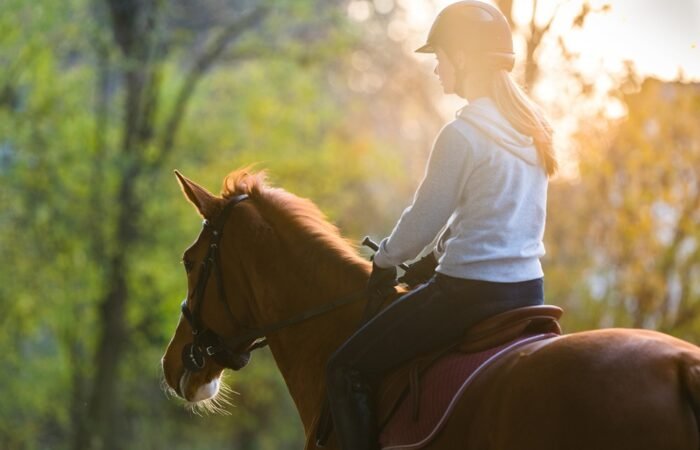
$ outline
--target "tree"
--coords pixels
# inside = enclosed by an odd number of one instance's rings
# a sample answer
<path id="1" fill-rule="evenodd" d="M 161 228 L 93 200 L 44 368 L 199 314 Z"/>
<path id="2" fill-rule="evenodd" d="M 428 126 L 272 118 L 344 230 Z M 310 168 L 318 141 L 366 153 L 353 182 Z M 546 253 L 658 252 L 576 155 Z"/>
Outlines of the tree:
<path id="1" fill-rule="evenodd" d="M 566 302 L 577 311 L 587 308 L 595 313 L 589 318 L 599 324 L 656 328 L 694 338 L 700 306 L 700 247 L 697 240 L 700 235 L 700 188 L 700 135 L 694 121 L 700 111 L 700 85 L 646 79 L 638 89 L 621 96 L 629 115 L 610 129 L 583 128 L 580 132 L 580 176 L 563 196 L 551 198 L 559 215 L 565 215 L 568 219 L 549 221 L 554 225 L 550 229 L 558 238 L 552 244 L 554 270 L 567 273 L 582 293 Z"/>
<path id="2" fill-rule="evenodd" d="M 114 42 L 119 52 L 118 72 L 124 92 L 123 123 L 118 153 L 120 168 L 115 175 L 116 188 L 112 218 L 114 234 L 111 238 L 115 244 L 108 252 L 99 254 L 97 263 L 105 267 L 103 294 L 99 302 L 101 331 L 95 353 L 96 368 L 88 412 L 88 423 L 76 437 L 76 448 L 90 447 L 90 436 L 94 431 L 104 448 L 120 448 L 122 433 L 118 426 L 121 409 L 117 392 L 117 381 L 120 375 L 120 362 L 129 343 L 129 332 L 126 316 L 129 293 L 128 270 L 132 249 L 140 239 L 138 225 L 145 200 L 139 196 L 138 188 L 153 172 L 160 169 L 173 148 L 175 138 L 189 99 L 197 83 L 230 43 L 248 29 L 257 25 L 267 13 L 266 8 L 259 6 L 244 13 L 221 31 L 218 35 L 195 59 L 170 111 L 165 113 L 166 119 L 162 129 L 158 129 L 155 113 L 163 111 L 159 104 L 163 59 L 161 35 L 163 15 L 160 2 L 154 1 L 137 2 L 107 1 Z"/>
<path id="3" fill-rule="evenodd" d="M 531 0 L 531 14 L 525 30 L 520 30 L 513 17 L 513 0 L 497 0 L 496 4 L 506 17 L 514 31 L 522 34 L 525 39 L 526 46 L 525 51 L 524 72 L 523 83 L 530 90 L 540 78 L 540 67 L 539 60 L 536 54 L 542 44 L 544 39 L 550 32 L 554 21 L 563 19 L 559 13 L 560 7 L 567 2 L 558 2 L 552 13 L 541 23 L 541 5 L 538 0 Z M 563 17 L 571 21 L 570 29 L 582 28 L 590 14 L 609 12 L 610 5 L 606 4 L 598 8 L 592 7 L 589 1 L 583 0 L 580 11 L 572 18 Z M 559 38 L 558 43 L 564 59 L 570 62 L 578 56 L 568 50 L 564 41 Z"/>
<path id="4" fill-rule="evenodd" d="M 345 228 L 360 233 L 365 225 L 363 205 L 373 193 L 371 180 L 381 169 L 374 167 L 379 151 L 391 140 L 377 140 L 371 118 L 361 112 L 361 99 L 349 101 L 337 79 L 345 83 L 341 61 L 359 40 L 357 24 L 348 23 L 338 2 L 253 2 L 89 2 L 81 0 L 38 8 L 23 0 L 13 0 L 0 5 L 0 59 L 11 63 L 0 79 L 0 178 L 3 182 L 0 245 L 11 271 L 0 272 L 0 307 L 14 330 L 0 339 L 11 351 L 4 354 L 2 384 L 9 391 L 1 409 L 0 445 L 4 448 L 195 448 L 201 442 L 221 447 L 235 445 L 235 439 L 266 448 L 285 448 L 298 434 L 289 403 L 270 357 L 255 355 L 260 372 L 249 370 L 234 379 L 237 386 L 251 387 L 234 423 L 247 422 L 238 427 L 216 417 L 204 426 L 161 395 L 155 367 L 177 316 L 177 301 L 184 279 L 174 270 L 182 245 L 196 233 L 196 221 L 170 178 L 173 166 L 206 173 L 205 180 L 218 182 L 232 168 L 262 160 L 282 186 L 318 200 Z M 264 436 L 251 433 L 263 421 L 273 428 Z M 397 175 L 380 177 L 388 186 Z M 391 111 L 383 117 L 393 122 Z"/>

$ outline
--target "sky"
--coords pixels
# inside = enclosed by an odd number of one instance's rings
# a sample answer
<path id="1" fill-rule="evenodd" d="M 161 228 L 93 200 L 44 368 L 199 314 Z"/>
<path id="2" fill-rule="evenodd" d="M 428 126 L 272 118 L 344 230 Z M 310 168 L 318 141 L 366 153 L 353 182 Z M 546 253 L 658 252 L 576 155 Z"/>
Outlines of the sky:
<path id="1" fill-rule="evenodd" d="M 667 80 L 676 78 L 680 68 L 684 71 L 686 81 L 700 81 L 700 0 L 592 0 L 588 2 L 595 8 L 608 3 L 611 7 L 607 13 L 591 15 L 580 32 L 571 32 L 568 28 L 572 18 L 580 9 L 583 0 L 539 0 L 537 18 L 539 23 L 547 22 L 556 8 L 559 16 L 552 26 L 553 36 L 563 35 L 569 47 L 582 53 L 582 61 L 589 70 L 597 70 L 600 61 L 606 69 L 615 70 L 623 59 L 631 59 L 642 76 L 653 76 Z M 407 39 L 418 44 L 427 32 L 437 11 L 454 1 L 448 0 L 396 0 L 408 11 L 406 20 L 411 33 L 407 33 Z M 514 0 L 514 14 L 516 23 L 520 26 L 525 26 L 531 18 L 532 0 Z M 390 0 L 375 0 L 375 3 L 385 3 Z"/>

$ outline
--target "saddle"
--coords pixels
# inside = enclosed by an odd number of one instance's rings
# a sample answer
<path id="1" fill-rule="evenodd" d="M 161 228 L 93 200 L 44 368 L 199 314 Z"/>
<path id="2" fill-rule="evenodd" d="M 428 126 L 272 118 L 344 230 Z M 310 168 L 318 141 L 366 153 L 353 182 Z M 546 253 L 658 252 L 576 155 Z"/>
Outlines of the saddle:
<path id="1" fill-rule="evenodd" d="M 412 398 L 414 420 L 420 414 L 418 398 L 420 390 L 419 380 L 421 375 L 441 358 L 450 353 L 473 354 L 485 353 L 489 350 L 495 350 L 523 336 L 542 334 L 547 335 L 551 334 L 558 335 L 562 333 L 558 320 L 564 312 L 561 308 L 551 305 L 543 305 L 518 308 L 490 317 L 468 329 L 463 337 L 445 348 L 439 349 L 410 361 L 385 376 L 377 397 L 378 418 L 381 428 L 388 422 L 399 405 L 409 394 Z"/>
<path id="2" fill-rule="evenodd" d="M 457 375 L 460 385 L 486 361 L 496 357 L 515 346 L 513 342 L 525 337 L 525 341 L 534 337 L 561 335 L 561 330 L 558 320 L 564 312 L 561 308 L 551 305 L 541 305 L 514 309 L 488 318 L 471 327 L 461 338 L 447 346 L 418 357 L 397 368 L 385 376 L 377 395 L 377 416 L 382 434 L 380 438 L 383 448 L 394 442 L 398 430 L 415 425 L 420 415 L 420 393 L 426 388 L 421 386 L 421 377 L 431 370 L 434 379 L 436 372 L 439 379 L 443 368 L 439 363 L 447 361 L 453 376 Z M 410 416 L 413 424 L 402 415 L 407 408 L 411 410 Z M 424 421 L 437 422 L 434 417 L 423 417 Z M 454 397 L 461 395 L 461 391 L 450 394 Z M 444 412 L 445 407 L 438 411 L 431 411 L 435 413 Z M 465 357 L 468 361 L 465 367 Z"/>

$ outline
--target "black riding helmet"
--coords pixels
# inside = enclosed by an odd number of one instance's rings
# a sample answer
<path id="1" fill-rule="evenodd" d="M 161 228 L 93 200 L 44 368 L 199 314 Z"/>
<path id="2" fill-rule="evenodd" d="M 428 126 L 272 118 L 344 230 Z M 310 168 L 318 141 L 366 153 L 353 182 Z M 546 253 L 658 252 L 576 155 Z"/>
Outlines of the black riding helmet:
<path id="1" fill-rule="evenodd" d="M 465 0 L 456 2 L 444 8 L 437 16 L 429 32 L 426 44 L 415 51 L 421 53 L 435 53 L 435 46 L 448 50 L 457 48 L 463 51 L 468 55 L 484 58 L 494 69 L 502 69 L 510 72 L 514 65 L 514 57 L 512 35 L 510 27 L 505 17 L 497 8 L 484 2 L 473 0 Z"/>

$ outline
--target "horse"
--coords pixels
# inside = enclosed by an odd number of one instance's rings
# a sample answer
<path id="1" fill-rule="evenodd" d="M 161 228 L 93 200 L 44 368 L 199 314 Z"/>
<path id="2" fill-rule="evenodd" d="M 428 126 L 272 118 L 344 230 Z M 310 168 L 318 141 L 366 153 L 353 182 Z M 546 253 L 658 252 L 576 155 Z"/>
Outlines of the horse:
<path id="1" fill-rule="evenodd" d="M 175 171 L 183 193 L 205 221 L 204 229 L 183 256 L 188 282 L 188 297 L 182 305 L 183 312 L 161 362 L 165 381 L 174 394 L 195 405 L 215 400 L 222 389 L 221 377 L 224 369 L 242 370 L 254 349 L 267 343 L 286 383 L 305 429 L 307 450 L 315 448 L 314 434 L 324 400 L 325 370 L 328 357 L 351 335 L 363 315 L 363 294 L 371 266 L 311 201 L 268 184 L 265 173 L 242 169 L 227 174 L 219 197 Z M 700 446 L 700 350 L 695 345 L 656 331 L 612 328 L 568 334 L 518 350 L 516 355 L 482 373 L 456 405 L 441 433 L 424 449 L 528 450 L 624 450 L 697 450 Z M 337 444 L 333 439 L 326 446 L 333 450 Z M 405 292 L 397 288 L 395 298 Z"/>

